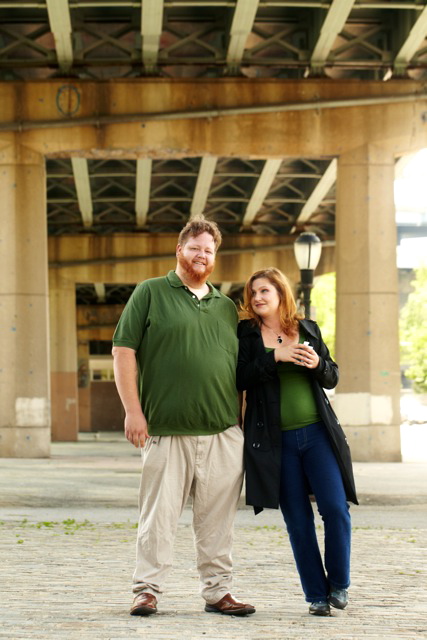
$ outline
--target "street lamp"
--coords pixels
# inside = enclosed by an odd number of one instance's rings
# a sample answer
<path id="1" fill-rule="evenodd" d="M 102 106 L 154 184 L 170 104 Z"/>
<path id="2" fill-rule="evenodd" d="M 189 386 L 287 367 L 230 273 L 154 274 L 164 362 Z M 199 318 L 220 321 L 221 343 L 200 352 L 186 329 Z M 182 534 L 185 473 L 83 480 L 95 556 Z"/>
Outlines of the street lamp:
<path id="1" fill-rule="evenodd" d="M 294 250 L 296 261 L 300 270 L 301 280 L 299 284 L 299 288 L 303 295 L 303 303 L 306 318 L 310 319 L 310 303 L 311 291 L 313 284 L 314 271 L 319 263 L 322 249 L 322 245 L 321 241 L 317 235 L 311 232 L 304 232 L 299 235 L 294 244 Z"/>

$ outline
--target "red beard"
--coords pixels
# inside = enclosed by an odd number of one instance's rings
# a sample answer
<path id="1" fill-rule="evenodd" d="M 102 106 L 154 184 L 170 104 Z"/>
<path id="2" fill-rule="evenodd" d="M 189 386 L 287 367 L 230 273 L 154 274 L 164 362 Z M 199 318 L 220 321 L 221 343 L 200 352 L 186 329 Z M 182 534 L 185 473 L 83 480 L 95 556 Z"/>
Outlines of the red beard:
<path id="1" fill-rule="evenodd" d="M 203 271 L 195 270 L 193 266 L 191 261 L 187 260 L 185 257 L 178 253 L 177 259 L 178 263 L 183 271 L 187 274 L 189 280 L 193 282 L 198 284 L 206 282 L 209 276 L 212 272 L 214 268 L 214 264 L 210 265 L 205 265 L 205 269 Z"/>

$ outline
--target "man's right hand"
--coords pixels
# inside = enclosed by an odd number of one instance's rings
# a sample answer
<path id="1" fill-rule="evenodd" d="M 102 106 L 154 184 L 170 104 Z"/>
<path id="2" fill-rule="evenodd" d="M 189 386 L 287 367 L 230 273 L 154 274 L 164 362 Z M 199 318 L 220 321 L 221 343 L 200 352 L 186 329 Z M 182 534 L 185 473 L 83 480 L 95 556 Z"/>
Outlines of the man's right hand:
<path id="1" fill-rule="evenodd" d="M 133 414 L 127 414 L 125 418 L 124 428 L 126 439 L 137 448 L 146 446 L 144 445 L 148 437 L 148 426 L 145 417 L 142 412 L 137 415 Z"/>

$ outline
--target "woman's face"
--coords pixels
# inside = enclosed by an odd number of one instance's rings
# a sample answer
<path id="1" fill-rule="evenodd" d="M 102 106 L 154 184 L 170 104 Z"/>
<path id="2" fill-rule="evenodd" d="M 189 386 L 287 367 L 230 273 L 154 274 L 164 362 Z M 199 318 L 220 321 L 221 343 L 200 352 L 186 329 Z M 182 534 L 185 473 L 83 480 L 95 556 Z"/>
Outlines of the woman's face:
<path id="1" fill-rule="evenodd" d="M 276 287 L 272 284 L 268 278 L 262 277 L 253 281 L 252 285 L 251 306 L 253 311 L 262 318 L 267 318 L 278 314 L 280 303 L 280 298 Z"/>

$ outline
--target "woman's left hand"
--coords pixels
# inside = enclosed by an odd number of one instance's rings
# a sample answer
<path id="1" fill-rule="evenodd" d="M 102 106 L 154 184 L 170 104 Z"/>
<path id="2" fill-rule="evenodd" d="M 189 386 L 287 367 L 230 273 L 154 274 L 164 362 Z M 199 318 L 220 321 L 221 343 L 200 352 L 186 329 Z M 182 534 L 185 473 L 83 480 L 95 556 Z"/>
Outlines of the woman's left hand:
<path id="1" fill-rule="evenodd" d="M 304 344 L 299 344 L 297 348 L 299 362 L 299 366 L 304 366 L 311 369 L 315 369 L 319 363 L 319 357 L 312 347 Z"/>

